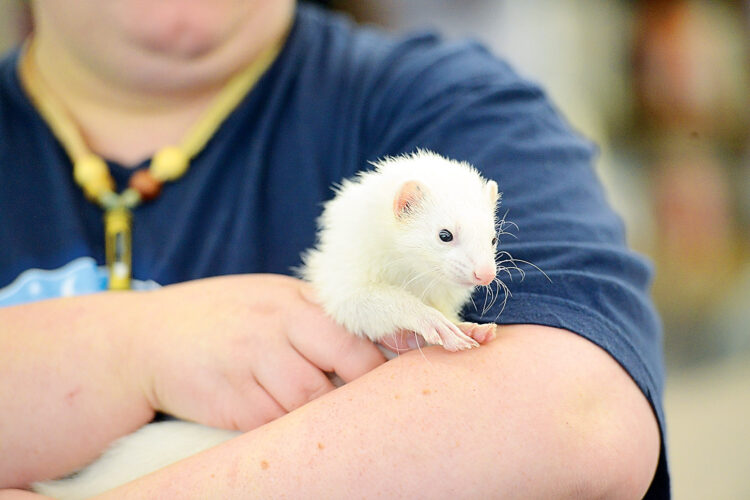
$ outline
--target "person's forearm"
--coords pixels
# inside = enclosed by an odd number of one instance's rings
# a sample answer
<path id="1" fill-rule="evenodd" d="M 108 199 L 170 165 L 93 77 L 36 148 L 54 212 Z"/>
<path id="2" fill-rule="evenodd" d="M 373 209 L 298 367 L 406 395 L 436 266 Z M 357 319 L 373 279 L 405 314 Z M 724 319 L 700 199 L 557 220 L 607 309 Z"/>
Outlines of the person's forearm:
<path id="1" fill-rule="evenodd" d="M 91 460 L 112 440 L 137 428 L 150 420 L 153 413 L 135 378 L 131 377 L 124 363 L 128 360 L 126 329 L 133 328 L 140 319 L 133 317 L 135 294 L 121 293 L 117 297 L 107 294 L 53 300 L 0 309 L 0 454 L 0 487 L 25 486 L 29 481 L 65 473 Z"/>
<path id="2" fill-rule="evenodd" d="M 450 353 L 432 347 L 423 354 L 414 351 L 281 418 L 218 447 L 113 491 L 107 498 L 141 498 L 159 496 L 166 498 L 413 498 L 584 497 L 591 496 L 638 497 L 644 494 L 653 474 L 659 450 L 658 429 L 648 404 L 633 382 L 607 354 L 581 338 L 562 331 L 532 326 L 502 327 L 496 341 L 468 352 Z"/>

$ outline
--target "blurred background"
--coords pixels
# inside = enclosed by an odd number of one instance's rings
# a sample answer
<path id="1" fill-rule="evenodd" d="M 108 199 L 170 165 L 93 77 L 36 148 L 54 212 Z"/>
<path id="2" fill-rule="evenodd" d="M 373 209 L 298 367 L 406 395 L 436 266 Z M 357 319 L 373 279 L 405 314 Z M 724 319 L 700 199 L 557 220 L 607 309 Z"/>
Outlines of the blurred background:
<path id="1" fill-rule="evenodd" d="M 653 293 L 663 318 L 668 376 L 665 401 L 674 499 L 750 499 L 750 257 L 750 1 L 692 0 L 359 0 L 318 2 L 347 12 L 361 22 L 374 23 L 392 31 L 431 28 L 451 37 L 469 37 L 480 40 L 498 54 L 510 60 L 522 74 L 541 83 L 575 128 L 602 147 L 597 166 L 613 203 L 626 220 L 631 246 L 650 256 L 658 269 Z M 23 0 L 0 0 L 0 49 L 4 51 L 18 42 L 30 29 Z"/>

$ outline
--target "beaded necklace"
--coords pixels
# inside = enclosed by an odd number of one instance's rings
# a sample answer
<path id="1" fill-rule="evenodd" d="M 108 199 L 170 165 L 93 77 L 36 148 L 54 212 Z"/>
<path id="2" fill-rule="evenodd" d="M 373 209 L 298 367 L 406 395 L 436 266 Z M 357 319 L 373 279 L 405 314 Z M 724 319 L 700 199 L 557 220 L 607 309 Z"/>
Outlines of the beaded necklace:
<path id="1" fill-rule="evenodd" d="M 33 55 L 34 45 L 33 40 L 26 44 L 19 65 L 20 80 L 35 107 L 65 150 L 73 166 L 73 176 L 75 181 L 83 190 L 86 197 L 104 210 L 105 248 L 110 290 L 130 290 L 132 253 L 132 210 L 144 202 L 150 201 L 159 196 L 164 183 L 178 179 L 188 170 L 191 159 L 200 152 L 226 118 L 231 113 L 273 62 L 280 48 L 280 43 L 264 51 L 253 63 L 233 77 L 219 93 L 207 110 L 177 145 L 170 145 L 162 148 L 153 156 L 148 168 L 134 172 L 129 181 L 128 187 L 119 194 L 115 192 L 115 185 L 106 162 L 90 150 L 77 127 L 62 103 L 57 100 L 38 73 Z"/>

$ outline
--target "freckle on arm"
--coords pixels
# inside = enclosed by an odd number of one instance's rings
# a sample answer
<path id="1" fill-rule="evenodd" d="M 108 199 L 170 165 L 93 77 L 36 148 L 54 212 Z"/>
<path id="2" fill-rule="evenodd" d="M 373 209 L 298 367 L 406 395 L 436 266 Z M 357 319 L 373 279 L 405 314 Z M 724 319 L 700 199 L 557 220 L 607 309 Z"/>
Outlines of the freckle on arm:
<path id="1" fill-rule="evenodd" d="M 76 397 L 81 391 L 81 387 L 78 387 L 74 389 L 67 392 L 65 396 L 65 400 L 68 405 L 72 405 Z"/>

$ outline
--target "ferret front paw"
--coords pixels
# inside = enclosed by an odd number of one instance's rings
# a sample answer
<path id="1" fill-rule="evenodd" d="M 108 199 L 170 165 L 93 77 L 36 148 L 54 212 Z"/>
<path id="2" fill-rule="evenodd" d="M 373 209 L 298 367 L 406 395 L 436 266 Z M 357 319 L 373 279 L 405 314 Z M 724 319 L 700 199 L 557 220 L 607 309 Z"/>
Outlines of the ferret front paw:
<path id="1" fill-rule="evenodd" d="M 476 340 L 459 329 L 454 323 L 450 321 L 437 311 L 424 320 L 424 327 L 417 331 L 428 343 L 432 344 L 441 345 L 448 351 L 456 351 L 468 349 L 480 346 Z"/>

